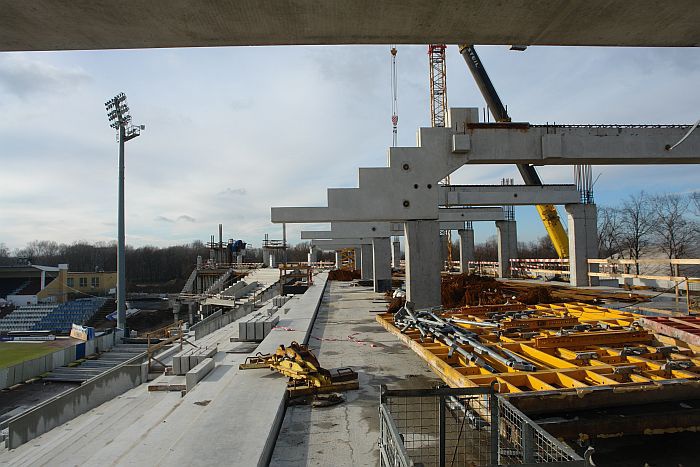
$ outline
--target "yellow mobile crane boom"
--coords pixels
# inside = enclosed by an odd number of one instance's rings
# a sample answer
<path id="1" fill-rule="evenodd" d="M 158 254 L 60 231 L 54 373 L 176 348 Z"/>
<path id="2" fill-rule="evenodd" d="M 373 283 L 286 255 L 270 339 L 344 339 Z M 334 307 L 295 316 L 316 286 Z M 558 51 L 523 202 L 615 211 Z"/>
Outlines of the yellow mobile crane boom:
<path id="1" fill-rule="evenodd" d="M 512 122 L 494 87 L 476 51 L 472 45 L 460 44 L 459 49 L 486 102 L 489 109 L 497 122 Z M 564 229 L 555 206 L 547 204 L 536 206 L 538 212 L 559 258 L 569 258 L 569 253 L 568 235 Z M 533 165 L 525 164 L 517 164 L 518 169 L 526 185 L 543 185 Z"/>

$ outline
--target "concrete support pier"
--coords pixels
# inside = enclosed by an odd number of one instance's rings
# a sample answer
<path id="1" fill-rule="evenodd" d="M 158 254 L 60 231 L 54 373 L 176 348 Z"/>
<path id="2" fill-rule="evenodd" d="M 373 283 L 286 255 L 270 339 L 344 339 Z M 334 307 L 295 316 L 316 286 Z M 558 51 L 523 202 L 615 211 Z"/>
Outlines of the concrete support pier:
<path id="1" fill-rule="evenodd" d="M 362 265 L 361 250 L 358 246 L 358 248 L 354 248 L 355 268 L 355 269 L 361 271 L 362 269 Z"/>
<path id="2" fill-rule="evenodd" d="M 340 269 L 342 266 L 342 255 L 341 251 L 336 250 L 335 253 L 335 269 Z"/>
<path id="3" fill-rule="evenodd" d="M 440 285 L 441 259 L 441 254 L 439 238 L 439 221 L 427 220 L 418 220 L 414 221 L 405 221 L 405 230 L 406 286 L 407 300 L 413 302 L 417 308 L 423 308 L 441 305 L 441 289 Z"/>
<path id="4" fill-rule="evenodd" d="M 458 231 L 460 246 L 460 273 L 469 273 L 468 266 L 469 261 L 474 261 L 475 257 L 474 229 L 460 229 Z"/>
<path id="5" fill-rule="evenodd" d="M 400 245 L 400 241 L 396 240 L 395 239 L 392 243 L 392 266 L 395 270 L 400 268 L 401 254 Z"/>
<path id="6" fill-rule="evenodd" d="M 597 219 L 597 207 L 593 204 L 566 204 L 565 208 L 567 212 L 569 244 L 570 282 L 571 286 L 585 286 L 589 285 L 587 260 L 598 258 Z M 598 278 L 591 278 L 590 285 L 599 285 Z M 590 272 L 598 272 L 598 265 L 591 265 Z"/>
<path id="7" fill-rule="evenodd" d="M 361 279 L 366 280 L 373 280 L 373 248 L 371 244 L 363 244 L 360 249 L 361 251 L 361 264 L 360 268 L 361 274 Z"/>
<path id="8" fill-rule="evenodd" d="M 388 238 L 375 238 L 372 240 L 373 256 L 373 286 L 375 292 L 384 292 L 391 289 L 392 276 L 391 261 L 391 240 Z"/>
<path id="9" fill-rule="evenodd" d="M 498 234 L 498 277 L 505 278 L 511 277 L 510 270 L 510 260 L 517 258 L 517 234 L 516 221 L 507 221 L 495 221 Z"/>
<path id="10" fill-rule="evenodd" d="M 309 250 L 307 257 L 309 263 L 314 263 L 318 261 L 318 251 L 316 247 L 312 245 Z"/>

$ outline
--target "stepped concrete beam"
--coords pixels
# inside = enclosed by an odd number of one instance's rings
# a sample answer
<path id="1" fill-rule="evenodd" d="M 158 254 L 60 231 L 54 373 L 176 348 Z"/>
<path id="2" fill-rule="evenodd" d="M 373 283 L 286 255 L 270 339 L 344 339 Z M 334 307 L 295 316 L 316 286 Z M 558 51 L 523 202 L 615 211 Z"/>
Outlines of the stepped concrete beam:
<path id="1" fill-rule="evenodd" d="M 333 231 L 333 225 L 338 224 L 348 225 L 353 224 L 363 224 L 356 227 L 348 227 L 348 230 L 355 230 L 359 233 L 353 236 L 360 237 L 369 234 L 373 236 L 387 236 L 394 235 L 403 230 L 403 223 L 390 221 L 411 220 L 400 217 L 405 213 L 398 212 L 393 214 L 394 219 L 376 215 L 369 205 L 364 211 L 358 207 L 349 213 L 345 208 L 323 207 L 271 207 L 271 223 L 314 223 L 331 222 Z M 499 207 L 468 207 L 440 208 L 436 205 L 431 218 L 440 221 L 441 228 L 446 228 L 451 225 L 457 226 L 461 222 L 495 221 L 504 219 L 503 209 Z M 501 196 L 505 199 L 507 195 Z"/>
<path id="2" fill-rule="evenodd" d="M 696 0 L 677 0 L 665 2 L 654 0 L 638 0 L 633 2 L 576 0 L 560 1 L 496 2 L 485 0 L 442 0 L 437 9 L 431 0 L 356 0 L 351 2 L 335 0 L 240 0 L 233 2 L 199 1 L 136 0 L 117 4 L 108 0 L 64 1 L 35 0 L 31 2 L 3 2 L 3 14 L 0 18 L 0 51 L 75 50 L 272 45 L 383 44 L 468 43 L 490 45 L 512 44 L 535 45 L 597 46 L 691 47 L 700 45 L 700 34 L 697 27 L 700 21 Z"/>
<path id="3" fill-rule="evenodd" d="M 529 205 L 548 204 L 561 205 L 579 202 L 580 195 L 575 185 L 549 185 L 537 186 L 515 185 L 455 185 L 440 187 L 439 201 L 440 205 L 458 206 L 473 205 L 481 206 L 488 205 Z M 496 208 L 480 208 L 484 209 L 498 209 Z M 502 220 L 500 219 L 488 219 L 492 220 Z"/>

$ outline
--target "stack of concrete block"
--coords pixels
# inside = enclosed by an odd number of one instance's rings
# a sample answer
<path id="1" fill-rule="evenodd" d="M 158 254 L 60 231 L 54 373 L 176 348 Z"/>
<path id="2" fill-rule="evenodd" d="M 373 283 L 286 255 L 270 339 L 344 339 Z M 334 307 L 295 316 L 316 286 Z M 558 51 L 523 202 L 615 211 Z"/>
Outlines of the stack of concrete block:
<path id="1" fill-rule="evenodd" d="M 186 375 L 189 370 L 194 368 L 206 359 L 209 358 L 213 358 L 217 351 L 217 346 L 211 347 L 203 347 L 184 350 L 173 356 L 172 369 L 173 367 L 173 374 L 178 375 Z"/>
<path id="2" fill-rule="evenodd" d="M 292 297 L 285 295 L 279 295 L 281 296 L 273 297 L 272 302 L 274 307 L 280 308 Z"/>
<path id="3" fill-rule="evenodd" d="M 239 336 L 238 340 L 243 341 L 253 341 L 260 342 L 270 333 L 272 329 L 279 321 L 279 317 L 275 316 L 273 317 L 257 314 L 239 322 Z"/>

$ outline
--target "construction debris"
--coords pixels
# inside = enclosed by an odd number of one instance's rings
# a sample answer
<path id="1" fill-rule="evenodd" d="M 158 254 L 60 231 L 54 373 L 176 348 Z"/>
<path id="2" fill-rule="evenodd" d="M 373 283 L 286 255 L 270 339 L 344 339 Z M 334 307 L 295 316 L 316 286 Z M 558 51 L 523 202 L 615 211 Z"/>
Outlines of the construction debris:
<path id="1" fill-rule="evenodd" d="M 328 281 L 350 281 L 361 278 L 361 273 L 357 270 L 337 269 L 335 270 L 331 270 L 328 274 Z"/>

